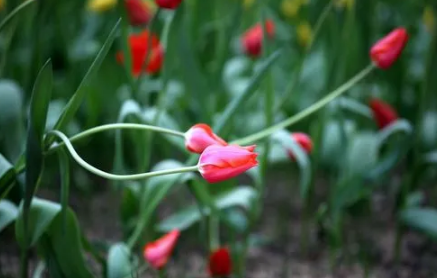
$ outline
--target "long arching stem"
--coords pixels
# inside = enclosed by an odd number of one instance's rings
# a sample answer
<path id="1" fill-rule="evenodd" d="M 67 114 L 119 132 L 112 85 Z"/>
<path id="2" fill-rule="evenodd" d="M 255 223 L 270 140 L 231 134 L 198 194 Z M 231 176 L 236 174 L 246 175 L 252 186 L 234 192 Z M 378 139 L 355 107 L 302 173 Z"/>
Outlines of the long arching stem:
<path id="1" fill-rule="evenodd" d="M 70 141 L 66 135 L 59 131 L 54 130 L 47 133 L 56 136 L 63 141 L 68 150 L 75 161 L 84 168 L 89 171 L 97 175 L 107 179 L 114 180 L 129 180 L 144 179 L 156 176 L 166 175 L 178 173 L 197 171 L 199 166 L 193 166 L 171 169 L 138 174 L 126 175 L 118 175 L 105 172 L 91 165 L 85 161 L 78 155 Z"/>

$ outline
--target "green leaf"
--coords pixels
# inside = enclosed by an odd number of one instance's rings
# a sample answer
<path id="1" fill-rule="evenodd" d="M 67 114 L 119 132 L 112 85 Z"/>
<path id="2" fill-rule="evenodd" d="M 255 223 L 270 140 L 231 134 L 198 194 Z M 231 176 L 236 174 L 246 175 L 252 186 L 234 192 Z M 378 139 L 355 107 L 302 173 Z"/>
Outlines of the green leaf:
<path id="1" fill-rule="evenodd" d="M 263 79 L 267 74 L 274 63 L 278 60 L 282 52 L 281 48 L 270 55 L 262 64 L 260 68 L 252 78 L 250 82 L 244 91 L 230 102 L 226 107 L 222 114 L 212 127 L 216 133 L 220 133 L 226 126 L 230 121 L 234 115 L 244 102 L 248 100 L 255 92 L 259 85 Z"/>
<path id="2" fill-rule="evenodd" d="M 422 148 L 425 150 L 430 150 L 437 147 L 437 112 L 435 111 L 427 111 L 423 116 L 419 126 L 420 142 L 421 140 Z"/>
<path id="3" fill-rule="evenodd" d="M 19 213 L 15 225 L 17 243 L 23 248 L 27 246 L 30 247 L 34 245 L 40 238 L 42 234 L 46 231 L 49 226 L 58 213 L 61 211 L 61 207 L 59 204 L 49 201 L 41 199 L 35 197 L 32 200 L 29 212 L 27 231 L 27 233 L 29 240 L 28 245 L 26 244 L 24 228 L 23 209 L 23 201 L 20 205 L 19 209 Z"/>
<path id="4" fill-rule="evenodd" d="M 400 212 L 400 219 L 402 223 L 412 228 L 420 231 L 432 238 L 432 239 L 437 240 L 437 210 L 432 208 L 410 208 Z"/>
<path id="5" fill-rule="evenodd" d="M 15 82 L 8 80 L 0 80 L 0 130 L 6 131 L 0 133 L 0 149 L 4 150 L 5 157 L 7 157 L 10 161 L 15 162 L 20 155 L 22 154 L 24 145 L 23 138 L 24 127 L 22 118 L 23 102 L 22 92 L 19 86 Z"/>
<path id="6" fill-rule="evenodd" d="M 129 248 L 125 244 L 121 243 L 118 243 L 111 246 L 108 253 L 107 266 L 107 278 L 123 278 L 132 276 L 134 269 L 131 262 L 131 253 Z"/>
<path id="7" fill-rule="evenodd" d="M 372 166 L 375 165 L 378 159 L 378 140 L 377 135 L 369 132 L 362 132 L 354 135 L 347 149 L 346 163 L 344 165 L 344 175 L 351 177 L 352 176 L 360 176 L 364 174 L 369 171 Z"/>
<path id="8" fill-rule="evenodd" d="M 311 165 L 308 157 L 306 153 L 298 143 L 293 140 L 290 133 L 284 130 L 280 130 L 273 134 L 271 138 L 274 142 L 279 142 L 284 149 L 283 152 L 286 152 L 287 149 L 291 150 L 294 155 L 299 166 L 300 172 L 300 193 L 302 198 L 306 200 L 309 190 L 310 183 L 311 177 Z"/>
<path id="9" fill-rule="evenodd" d="M 112 44 L 117 33 L 117 30 L 120 23 L 121 19 L 119 19 L 111 31 L 99 52 L 97 56 L 93 62 L 82 80 L 76 91 L 69 101 L 62 114 L 56 124 L 55 129 L 59 130 L 63 130 L 67 124 L 71 121 L 74 115 L 79 108 L 87 92 L 88 92 L 87 87 L 93 78 L 96 74 L 108 52 Z"/>
<path id="10" fill-rule="evenodd" d="M 354 122 L 350 121 L 344 121 L 344 126 L 337 120 L 329 120 L 323 128 L 321 148 L 321 160 L 324 166 L 330 169 L 338 169 L 342 165 L 342 161 L 339 159 L 334 159 L 332 158 L 337 157 L 343 153 L 344 153 L 344 147 L 342 144 L 342 139 L 343 135 L 342 129 L 344 129 L 346 134 L 346 138 L 348 142 L 352 139 L 352 137 L 355 132 L 356 128 Z"/>
<path id="11" fill-rule="evenodd" d="M 24 225 L 23 227 L 25 235 L 27 231 L 27 215 L 29 207 L 40 177 L 43 166 L 43 137 L 46 125 L 47 113 L 53 85 L 53 78 L 52 65 L 49 59 L 43 66 L 39 73 L 35 82 L 30 102 L 30 107 L 26 147 L 26 167 L 24 200 L 22 209 Z"/>
<path id="12" fill-rule="evenodd" d="M 437 164 L 437 150 L 433 150 L 435 151 L 432 151 L 424 155 L 423 160 L 424 163 L 429 164 Z"/>
<path id="13" fill-rule="evenodd" d="M 53 75 L 52 64 L 49 59 L 43 66 L 39 73 L 35 82 L 30 103 L 30 112 L 29 116 L 30 120 L 30 124 L 32 128 L 39 145 L 43 145 L 41 144 L 45 129 L 47 118 L 48 109 L 50 101 L 52 91 L 53 83 Z"/>
<path id="14" fill-rule="evenodd" d="M 28 0 L 22 3 L 18 6 L 4 18 L 0 24 L 0 33 L 4 27 L 9 23 L 12 18 L 13 18 L 21 11 L 35 2 L 38 2 L 35 0 Z"/>
<path id="15" fill-rule="evenodd" d="M 385 144 L 388 144 L 390 138 L 394 138 L 390 143 L 389 153 L 382 158 L 384 159 L 379 159 L 378 163 L 374 165 L 370 171 L 366 174 L 366 178 L 370 181 L 375 181 L 382 175 L 394 167 L 398 163 L 400 159 L 406 155 L 411 146 L 411 138 L 413 129 L 411 125 L 408 121 L 400 119 L 396 121 L 379 132 L 377 138 L 377 147 L 379 152 Z M 393 137 L 396 135 L 403 135 L 403 137 Z"/>
<path id="16" fill-rule="evenodd" d="M 373 119 L 372 113 L 369 107 L 351 98 L 346 97 L 342 97 L 338 99 L 338 102 L 341 108 L 345 110 L 361 116 L 368 119 Z"/>
<path id="17" fill-rule="evenodd" d="M 15 171 L 12 165 L 0 154 L 0 200 L 4 198 L 4 197 L 12 186 L 15 180 L 16 176 Z"/>
<path id="18" fill-rule="evenodd" d="M 63 277 L 70 278 L 92 278 L 94 277 L 86 265 L 84 258 L 80 232 L 75 214 L 71 209 L 67 209 L 66 218 L 64 222 L 62 214 L 58 213 L 52 222 L 47 232 L 57 262 L 64 275 Z M 60 208 L 58 204 L 58 212 Z"/>
<path id="19" fill-rule="evenodd" d="M 240 186 L 216 198 L 215 199 L 216 208 L 221 210 L 233 207 L 241 207 L 248 211 L 251 207 L 253 198 L 255 198 L 257 193 L 252 187 L 248 186 Z M 200 220 L 202 216 L 199 210 L 197 205 L 192 205 L 182 210 L 181 210 L 165 219 L 158 224 L 157 229 L 161 232 L 167 232 L 176 229 L 183 230 L 187 229 Z M 205 209 L 204 211 L 205 215 L 209 215 L 211 210 Z"/>
<path id="20" fill-rule="evenodd" d="M 15 204 L 7 200 L 0 200 L 0 232 L 7 226 L 13 222 L 16 218 L 18 214 L 18 209 L 15 205 Z"/>
<path id="21" fill-rule="evenodd" d="M 147 225 L 152 215 L 156 208 L 167 194 L 174 188 L 175 183 L 184 183 L 196 176 L 192 173 L 182 173 L 178 174 L 175 174 L 153 177 L 147 180 L 146 189 L 145 193 L 141 202 L 144 205 L 141 209 L 140 221 L 137 225 L 136 230 L 129 240 L 128 246 L 132 247 L 139 238 L 143 230 Z M 183 167 L 184 164 L 174 160 L 166 160 L 157 164 L 152 170 L 153 171 L 168 169 L 179 167 Z M 191 165 L 193 160 L 190 158 L 185 165 Z"/>

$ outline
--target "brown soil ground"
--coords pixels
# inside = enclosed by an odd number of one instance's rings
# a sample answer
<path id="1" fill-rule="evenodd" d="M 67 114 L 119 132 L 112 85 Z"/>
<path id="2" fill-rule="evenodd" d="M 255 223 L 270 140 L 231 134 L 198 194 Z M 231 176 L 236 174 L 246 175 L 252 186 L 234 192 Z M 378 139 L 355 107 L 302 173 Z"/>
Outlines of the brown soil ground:
<path id="1" fill-rule="evenodd" d="M 365 277 L 363 269 L 357 260 L 344 255 L 338 262 L 334 270 L 330 269 L 330 253 L 326 243 L 317 238 L 315 230 L 311 231 L 309 238 L 311 243 L 309 255 L 303 256 L 300 251 L 300 214 L 301 206 L 298 201 L 298 197 L 290 199 L 284 192 L 290 191 L 289 185 L 284 182 L 277 182 L 268 188 L 266 195 L 263 216 L 256 233 L 276 240 L 267 244 L 250 249 L 247 265 L 247 278 L 289 277 L 300 278 L 320 278 Z M 377 278 L 424 278 L 437 277 L 437 248 L 422 236 L 408 231 L 403 244 L 403 255 L 399 265 L 394 264 L 392 258 L 392 250 L 394 235 L 394 221 L 390 215 L 388 202 L 381 197 L 375 196 L 374 209 L 371 222 L 357 228 L 365 232 L 375 250 L 374 261 L 369 269 L 368 277 Z M 85 230 L 90 242 L 97 241 L 117 242 L 121 239 L 120 226 L 118 222 L 118 196 L 114 192 L 104 191 L 94 195 L 84 203 L 83 196 L 73 194 L 70 198 L 70 204 L 79 216 L 81 227 Z M 180 244 L 179 248 L 185 251 L 176 253 L 169 266 L 169 277 L 175 278 L 206 277 L 205 264 L 206 256 L 199 246 L 195 246 L 191 243 L 186 242 Z M 19 257 L 18 249 L 13 240 L 13 230 L 9 229 L 0 236 L 0 277 L 18 277 Z M 276 228 L 279 222 L 284 220 L 284 213 L 280 216 L 284 210 L 289 211 L 287 223 L 287 233 L 283 236 Z M 44 192 L 39 194 L 47 198 L 56 200 L 58 195 L 52 192 Z M 146 272 L 138 277 L 156 277 L 154 273 Z M 349 249 L 353 249 L 355 243 L 348 243 Z M 166 214 L 165 206 L 162 213 Z M 30 266 L 35 267 L 35 261 Z"/>

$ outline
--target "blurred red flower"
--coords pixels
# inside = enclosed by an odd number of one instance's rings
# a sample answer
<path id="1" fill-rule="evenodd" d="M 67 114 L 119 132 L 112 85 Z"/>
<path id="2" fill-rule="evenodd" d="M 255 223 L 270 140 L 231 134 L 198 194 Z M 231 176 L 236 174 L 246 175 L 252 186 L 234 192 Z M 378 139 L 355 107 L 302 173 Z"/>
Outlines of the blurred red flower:
<path id="1" fill-rule="evenodd" d="M 152 12 L 147 2 L 143 2 L 142 0 L 125 0 L 126 9 L 128 14 L 129 20 L 131 25 L 134 26 L 146 25 L 150 20 L 152 16 Z"/>
<path id="2" fill-rule="evenodd" d="M 183 0 L 155 0 L 155 2 L 160 8 L 171 9 L 175 9 L 179 6 L 182 1 Z"/>
<path id="3" fill-rule="evenodd" d="M 209 275 L 212 277 L 226 277 L 230 275 L 232 271 L 232 263 L 229 251 L 227 247 L 221 247 L 210 254 L 208 267 Z"/>
<path id="4" fill-rule="evenodd" d="M 146 30 L 138 34 L 133 34 L 129 36 L 128 42 L 131 53 L 132 59 L 132 72 L 134 76 L 138 76 L 144 69 L 148 73 L 152 74 L 157 73 L 160 69 L 162 65 L 164 57 L 164 51 L 162 46 L 156 36 L 152 34 L 150 45 L 151 46 L 148 60 L 148 64 L 144 66 L 148 52 L 149 36 L 150 36 L 149 32 Z M 119 51 L 116 55 L 117 60 L 120 64 L 124 62 L 124 56 L 122 51 Z"/>
<path id="5" fill-rule="evenodd" d="M 292 139 L 308 154 L 311 153 L 311 152 L 313 148 L 313 144 L 311 138 L 307 134 L 303 133 L 296 132 L 291 134 Z M 292 159 L 294 161 L 296 159 L 294 154 L 292 150 L 291 149 L 287 149 L 287 153 L 291 160 Z"/>
<path id="6" fill-rule="evenodd" d="M 261 54 L 263 37 L 263 32 L 262 27 L 260 23 L 258 23 L 247 31 L 243 35 L 241 39 L 242 48 L 246 54 L 253 57 L 257 57 Z M 265 30 L 269 38 L 273 38 L 275 31 L 275 26 L 273 20 L 266 20 L 265 25 Z"/>
<path id="7" fill-rule="evenodd" d="M 395 110 L 388 104 L 379 99 L 374 98 L 369 101 L 369 104 L 373 114 L 373 116 L 379 128 L 382 129 L 398 119 L 398 116 Z"/>
<path id="8" fill-rule="evenodd" d="M 379 68 L 383 69 L 387 69 L 398 59 L 402 52 L 409 38 L 408 34 L 405 28 L 397 28 L 381 39 L 374 44 L 370 51 L 370 55 L 372 60 Z"/>
<path id="9" fill-rule="evenodd" d="M 165 266 L 173 250 L 180 235 L 180 233 L 178 230 L 174 230 L 155 241 L 145 245 L 143 254 L 145 259 L 152 267 L 156 269 L 160 269 Z"/>

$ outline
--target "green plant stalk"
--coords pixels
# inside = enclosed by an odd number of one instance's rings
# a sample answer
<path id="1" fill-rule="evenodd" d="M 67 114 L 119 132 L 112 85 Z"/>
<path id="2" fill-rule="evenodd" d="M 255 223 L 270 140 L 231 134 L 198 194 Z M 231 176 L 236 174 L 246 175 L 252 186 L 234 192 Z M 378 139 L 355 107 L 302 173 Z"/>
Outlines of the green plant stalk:
<path id="1" fill-rule="evenodd" d="M 149 131 L 157 132 L 167 134 L 184 138 L 185 134 L 181 132 L 176 131 L 151 125 L 142 124 L 126 123 L 117 123 L 113 124 L 108 124 L 95 127 L 84 131 L 75 135 L 67 139 L 71 142 L 75 142 L 85 138 L 96 133 L 112 130 L 131 129 Z M 66 144 L 62 142 L 49 148 L 46 154 L 49 154 Z"/>
<path id="2" fill-rule="evenodd" d="M 0 33 L 2 30 L 11 20 L 15 16 L 21 11 L 32 4 L 38 1 L 34 0 L 28 0 L 26 1 L 25 1 L 18 6 L 4 18 L 0 24 Z"/>
<path id="3" fill-rule="evenodd" d="M 133 248 L 140 238 L 145 228 L 150 217 L 150 213 L 146 215 L 142 215 L 141 219 L 140 219 L 138 224 L 135 229 L 130 238 L 128 239 L 127 244 L 131 250 Z M 198 159 L 196 155 L 191 155 L 184 164 L 187 165 L 193 164 Z M 179 178 L 177 178 L 172 181 L 173 184 L 179 181 Z"/>
<path id="4" fill-rule="evenodd" d="M 374 64 L 371 64 L 364 69 L 345 83 L 330 93 L 320 100 L 304 110 L 293 116 L 277 124 L 253 134 L 243 138 L 231 142 L 231 144 L 246 145 L 257 141 L 269 136 L 278 130 L 285 128 L 291 125 L 296 123 L 319 110 L 335 99 L 340 96 L 351 88 L 357 83 L 363 79 L 375 68 Z"/>
<path id="5" fill-rule="evenodd" d="M 137 95 L 140 85 L 142 76 L 144 71 L 146 70 L 150 60 L 152 51 L 152 38 L 153 38 L 152 34 L 156 31 L 157 27 L 158 18 L 161 12 L 161 8 L 158 7 L 158 8 L 150 23 L 149 24 L 150 28 L 149 29 L 149 34 L 147 42 L 146 49 L 147 50 L 145 59 L 141 67 L 141 70 L 139 75 L 134 83 L 134 85 L 132 88 L 132 93 L 134 97 L 134 99 Z M 146 102 L 149 103 L 149 101 Z"/>
<path id="6" fill-rule="evenodd" d="M 17 25 L 17 21 L 16 20 L 12 22 L 11 28 L 10 28 L 5 36 L 3 50 L 3 52 L 1 56 L 0 69 L 0 76 L 3 76 L 4 69 L 7 61 L 9 51 L 8 51 L 15 33 Z"/>
<path id="7" fill-rule="evenodd" d="M 405 209 L 406 201 L 410 188 L 413 188 L 417 177 L 416 173 L 418 168 L 415 168 L 411 173 L 407 173 L 401 185 L 400 191 L 397 198 L 397 202 L 396 213 L 400 212 L 404 207 Z M 400 263 L 401 255 L 401 249 L 403 237 L 404 230 L 404 226 L 401 224 L 399 219 L 397 219 L 396 226 L 394 246 L 393 251 L 394 249 L 394 261 L 397 265 Z"/>
<path id="8" fill-rule="evenodd" d="M 304 63 L 314 44 L 320 32 L 322 26 L 333 7 L 333 0 L 330 0 L 328 4 L 324 8 L 317 21 L 314 30 L 313 35 L 302 56 L 299 61 L 295 75 L 295 78 L 292 80 L 287 88 L 285 93 L 279 102 L 275 110 L 279 110 L 283 108 L 283 107 L 287 102 L 291 95 L 294 91 L 299 83 L 300 78 L 304 67 Z"/>
<path id="9" fill-rule="evenodd" d="M 255 186 L 257 189 L 257 197 L 254 201 L 253 213 L 251 213 L 250 222 L 243 236 L 243 242 L 242 253 L 240 254 L 239 269 L 239 278 L 245 278 L 246 262 L 250 238 L 250 233 L 253 229 L 259 219 L 261 212 L 264 192 L 266 179 L 266 173 L 268 165 L 268 158 L 270 150 L 270 140 L 266 140 L 265 146 L 260 165 L 260 172 L 261 178 L 255 182 Z M 274 92 L 271 72 L 269 72 L 266 77 L 265 86 L 265 103 L 264 112 L 267 126 L 271 126 L 273 122 Z M 262 54 L 265 58 L 269 52 L 269 43 L 266 34 L 265 17 L 265 7 L 268 3 L 258 0 L 257 3 L 259 5 L 262 30 L 263 34 L 262 39 Z"/>
<path id="10" fill-rule="evenodd" d="M 135 86 L 135 80 L 131 72 L 132 66 L 132 56 L 129 45 L 129 27 L 128 16 L 126 8 L 124 4 L 126 2 L 123 0 L 118 0 L 118 2 L 117 7 L 122 19 L 121 22 L 121 30 L 122 50 L 124 58 L 124 66 L 128 81 L 132 90 L 134 90 Z"/>
<path id="11" fill-rule="evenodd" d="M 199 170 L 197 165 L 167 170 L 157 171 L 139 174 L 127 175 L 117 175 L 105 172 L 89 164 L 80 157 L 77 153 L 66 135 L 56 130 L 52 130 L 47 134 L 52 134 L 56 136 L 63 141 L 68 150 L 75 161 L 81 166 L 87 170 L 97 175 L 107 179 L 114 180 L 131 180 L 144 179 L 156 176 L 167 175 L 178 173 L 190 172 Z"/>

